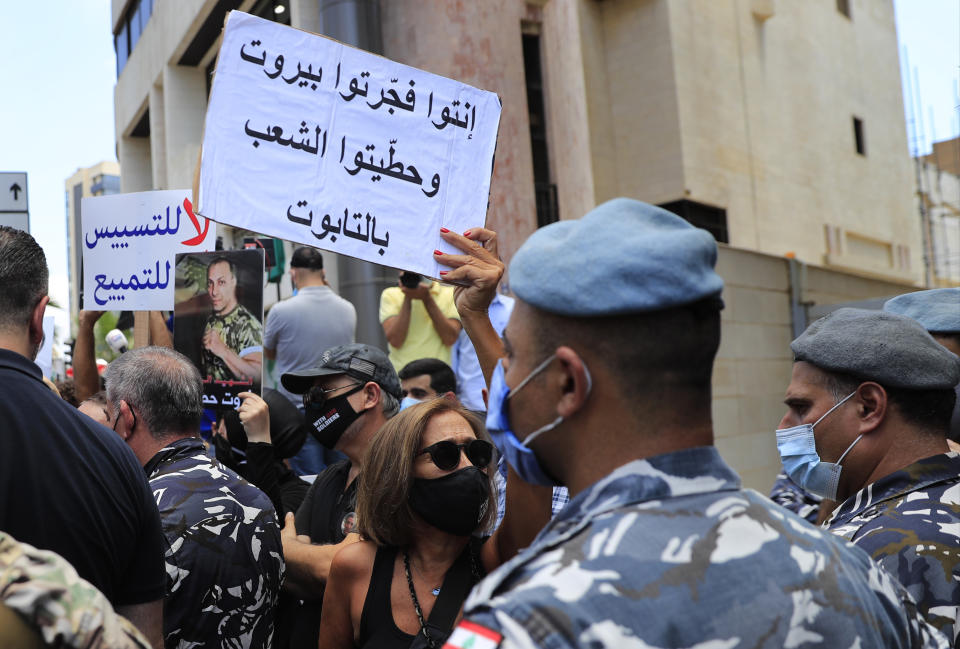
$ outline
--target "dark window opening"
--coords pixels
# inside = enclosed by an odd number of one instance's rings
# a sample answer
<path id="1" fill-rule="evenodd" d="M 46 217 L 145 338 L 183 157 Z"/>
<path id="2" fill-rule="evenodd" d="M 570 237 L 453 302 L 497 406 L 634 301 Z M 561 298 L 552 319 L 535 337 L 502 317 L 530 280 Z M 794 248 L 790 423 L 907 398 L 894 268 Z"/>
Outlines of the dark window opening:
<path id="1" fill-rule="evenodd" d="M 147 109 L 132 130 L 130 134 L 131 137 L 149 137 L 150 134 L 149 109 Z"/>
<path id="2" fill-rule="evenodd" d="M 210 12 L 178 61 L 178 65 L 194 66 L 198 65 L 219 36 L 223 30 L 225 16 L 229 11 L 237 9 L 241 5 L 241 0 L 219 0 Z"/>
<path id="3" fill-rule="evenodd" d="M 729 238 L 726 213 L 725 209 L 702 204 L 694 201 L 684 199 L 661 204 L 661 207 L 679 216 L 691 224 L 707 231 L 720 243 L 729 243 Z"/>
<path id="4" fill-rule="evenodd" d="M 853 124 L 855 143 L 856 152 L 861 155 L 866 155 L 865 148 L 865 142 L 863 128 L 863 121 L 855 116 L 853 119 Z"/>
<path id="5" fill-rule="evenodd" d="M 849 19 L 851 16 L 850 0 L 836 0 L 837 11 L 842 14 Z"/>
<path id="6" fill-rule="evenodd" d="M 532 155 L 537 217 L 537 226 L 541 227 L 559 220 L 556 186 L 550 181 L 549 159 L 541 61 L 540 33 L 522 33 L 522 41 Z"/>
<path id="7" fill-rule="evenodd" d="M 291 23 L 290 12 L 287 0 L 261 0 L 248 12 L 259 17 L 277 22 L 289 26 Z"/>

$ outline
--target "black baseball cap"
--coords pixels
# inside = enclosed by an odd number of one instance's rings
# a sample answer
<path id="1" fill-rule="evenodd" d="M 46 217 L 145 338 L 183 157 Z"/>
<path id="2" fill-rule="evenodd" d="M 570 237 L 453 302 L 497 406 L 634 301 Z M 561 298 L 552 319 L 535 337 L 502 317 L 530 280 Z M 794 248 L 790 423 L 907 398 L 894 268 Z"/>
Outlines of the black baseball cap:
<path id="1" fill-rule="evenodd" d="M 394 367 L 385 353 L 376 347 L 355 343 L 330 348 L 324 352 L 319 365 L 310 369 L 284 373 L 281 377 L 282 386 L 293 394 L 302 394 L 308 391 L 317 377 L 330 375 L 345 374 L 364 382 L 372 381 L 376 383 L 386 392 L 399 399 L 402 395 L 401 384 Z"/>

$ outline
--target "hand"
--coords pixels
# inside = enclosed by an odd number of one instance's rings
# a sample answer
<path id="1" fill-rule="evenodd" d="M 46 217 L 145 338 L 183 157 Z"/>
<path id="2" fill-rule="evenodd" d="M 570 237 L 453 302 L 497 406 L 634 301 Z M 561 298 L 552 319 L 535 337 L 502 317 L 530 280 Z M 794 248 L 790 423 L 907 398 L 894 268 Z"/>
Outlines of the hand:
<path id="1" fill-rule="evenodd" d="M 269 408 L 265 401 L 259 396 L 252 392 L 241 392 L 237 396 L 244 400 L 237 409 L 240 421 L 246 434 L 249 443 L 271 443 L 269 420 Z"/>
<path id="2" fill-rule="evenodd" d="M 409 288 L 398 283 L 399 287 L 405 296 L 409 297 L 413 300 L 420 300 L 425 301 L 431 298 L 429 289 L 429 285 L 419 283 L 416 288 Z"/>
<path id="3" fill-rule="evenodd" d="M 287 512 L 284 521 L 284 526 L 281 531 L 281 537 L 282 543 L 301 543 L 312 544 L 311 538 L 306 535 L 297 535 L 295 525 L 295 516 L 293 512 Z"/>
<path id="4" fill-rule="evenodd" d="M 102 317 L 105 311 L 93 311 L 81 310 L 78 315 L 79 327 L 93 330 L 92 329 L 97 321 Z"/>
<path id="5" fill-rule="evenodd" d="M 444 280 L 457 284 L 455 288 L 455 302 L 458 312 L 462 315 L 466 312 L 481 312 L 486 313 L 496 294 L 496 290 L 504 271 L 504 264 L 500 261 L 497 250 L 497 232 L 483 228 L 473 228 L 461 235 L 441 229 L 441 238 L 467 254 L 460 255 L 434 253 L 434 258 L 439 263 L 455 269 L 451 271 L 441 271 L 440 274 Z"/>
<path id="6" fill-rule="evenodd" d="M 220 337 L 219 333 L 214 329 L 210 329 L 204 333 L 202 344 L 204 348 L 208 350 L 216 356 L 221 357 L 228 349 L 227 347 Z"/>

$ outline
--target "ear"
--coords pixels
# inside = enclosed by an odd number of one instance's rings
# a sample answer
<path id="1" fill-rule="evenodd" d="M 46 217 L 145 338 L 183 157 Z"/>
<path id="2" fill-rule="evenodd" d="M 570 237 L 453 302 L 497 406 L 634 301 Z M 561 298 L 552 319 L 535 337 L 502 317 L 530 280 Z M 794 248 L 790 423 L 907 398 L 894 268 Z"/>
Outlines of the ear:
<path id="1" fill-rule="evenodd" d="M 556 356 L 559 361 L 561 396 L 557 406 L 557 414 L 567 419 L 583 408 L 589 393 L 590 388 L 587 369 L 579 355 L 569 347 L 561 346 L 556 351 Z"/>
<path id="2" fill-rule="evenodd" d="M 29 336 L 31 345 L 39 345 L 43 338 L 43 319 L 46 307 L 49 302 L 49 296 L 43 296 L 31 312 L 29 323 Z"/>
<path id="3" fill-rule="evenodd" d="M 885 419 L 888 406 L 888 397 L 884 388 L 875 382 L 865 382 L 858 387 L 855 398 L 857 403 L 857 414 L 860 426 L 859 434 L 868 434 L 878 429 Z"/>
<path id="4" fill-rule="evenodd" d="M 445 398 L 455 403 L 459 403 L 455 392 L 451 391 L 448 391 L 440 395 L 443 398 Z"/>
<path id="5" fill-rule="evenodd" d="M 382 401 L 382 391 L 380 387 L 377 383 L 371 381 L 365 384 L 362 392 L 364 399 L 362 409 L 365 410 L 378 406 Z"/>
<path id="6" fill-rule="evenodd" d="M 122 400 L 118 403 L 117 410 L 117 417 L 120 421 L 115 423 L 116 431 L 125 442 L 133 433 L 132 427 L 135 421 L 134 415 L 128 403 Z M 116 426 L 117 423 L 122 425 Z"/>

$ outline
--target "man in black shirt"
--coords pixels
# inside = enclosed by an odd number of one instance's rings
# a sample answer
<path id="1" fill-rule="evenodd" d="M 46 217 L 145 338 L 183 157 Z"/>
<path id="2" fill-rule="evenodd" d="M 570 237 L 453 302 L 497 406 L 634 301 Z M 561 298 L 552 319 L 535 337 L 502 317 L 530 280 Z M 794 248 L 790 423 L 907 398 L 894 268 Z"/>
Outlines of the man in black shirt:
<path id="1" fill-rule="evenodd" d="M 119 613 L 133 621 L 156 647 L 162 646 L 162 600 L 164 593 L 163 541 L 158 512 L 141 466 L 117 435 L 65 403 L 43 384 L 40 369 L 33 362 L 43 338 L 42 321 L 47 302 L 48 272 L 43 251 L 28 233 L 0 225 L 0 395 L 0 422 L 0 528 L 21 542 L 56 552 L 68 560 L 81 576 L 103 592 Z"/>
<path id="2" fill-rule="evenodd" d="M 280 630 L 287 624 L 292 624 L 289 647 L 316 647 L 323 592 L 333 557 L 345 545 L 357 541 L 355 505 L 357 482 L 363 457 L 375 433 L 399 411 L 400 381 L 386 354 L 377 348 L 360 344 L 347 344 L 324 351 L 319 367 L 283 374 L 281 380 L 287 390 L 295 394 L 304 394 L 305 418 L 308 429 L 324 446 L 343 452 L 348 459 L 332 465 L 319 475 L 296 514 L 294 527 L 289 513 L 283 533 L 283 547 L 287 568 L 285 591 L 303 600 L 301 608 L 288 618 L 291 608 L 285 604 Z"/>

